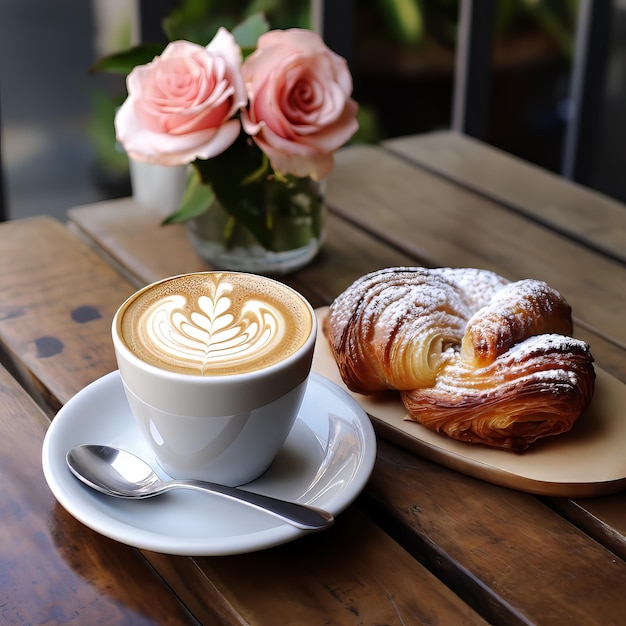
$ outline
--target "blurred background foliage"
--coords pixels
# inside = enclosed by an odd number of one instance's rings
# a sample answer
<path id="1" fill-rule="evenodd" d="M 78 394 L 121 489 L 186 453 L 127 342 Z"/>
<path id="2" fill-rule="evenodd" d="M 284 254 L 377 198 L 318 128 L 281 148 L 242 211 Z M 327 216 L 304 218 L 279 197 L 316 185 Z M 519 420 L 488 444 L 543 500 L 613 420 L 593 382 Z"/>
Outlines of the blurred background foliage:
<path id="1" fill-rule="evenodd" d="M 169 40 L 184 39 L 204 45 L 210 42 L 220 26 L 231 30 L 250 16 L 259 13 L 264 13 L 272 29 L 283 29 L 296 27 L 311 28 L 311 12 L 309 0 L 231 0 L 227 3 L 222 0 L 181 0 L 180 4 L 164 21 L 164 29 Z"/>
<path id="2" fill-rule="evenodd" d="M 373 142 L 390 137 L 450 126 L 454 63 L 460 0 L 354 0 L 354 51 L 350 59 L 354 83 L 354 97 L 360 104 L 360 130 L 353 142 Z M 579 0 L 499 0 L 495 3 L 491 126 L 489 142 L 550 169 L 558 169 L 560 161 L 560 141 L 564 126 L 563 104 L 566 100 Z M 221 25 L 230 30 L 253 14 L 263 13 L 271 28 L 312 27 L 310 0 L 185 0 L 181 0 L 163 21 L 163 41 L 183 39 L 206 45 Z M 102 169 L 114 178 L 127 167 L 125 156 L 115 147 L 113 128 L 114 112 L 126 96 L 123 81 L 119 76 L 94 88 L 91 134 Z M 156 52 L 151 55 L 131 59 L 136 63 L 147 62 Z M 115 69 L 105 63 L 97 69 Z"/>

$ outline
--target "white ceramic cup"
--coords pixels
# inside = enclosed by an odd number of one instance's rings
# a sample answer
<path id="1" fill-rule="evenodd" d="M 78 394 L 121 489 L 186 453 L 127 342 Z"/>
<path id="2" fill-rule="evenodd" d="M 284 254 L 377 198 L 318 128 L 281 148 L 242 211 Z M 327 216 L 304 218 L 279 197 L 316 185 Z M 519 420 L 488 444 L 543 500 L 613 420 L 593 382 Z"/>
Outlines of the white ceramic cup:
<path id="1" fill-rule="evenodd" d="M 134 199 L 139 205 L 157 211 L 162 217 L 166 217 L 180 209 L 187 182 L 188 166 L 166 166 L 138 161 L 129 157 L 129 164 L 132 190 Z"/>
<path id="2" fill-rule="evenodd" d="M 234 272 L 203 272 L 168 278 L 144 287 L 123 303 L 115 314 L 112 326 L 112 338 L 120 374 L 131 409 L 160 466 L 172 477 L 203 479 L 233 486 L 246 483 L 260 476 L 269 466 L 281 448 L 296 418 L 307 387 L 317 331 L 315 314 L 306 299 L 291 288 L 266 277 Z"/>

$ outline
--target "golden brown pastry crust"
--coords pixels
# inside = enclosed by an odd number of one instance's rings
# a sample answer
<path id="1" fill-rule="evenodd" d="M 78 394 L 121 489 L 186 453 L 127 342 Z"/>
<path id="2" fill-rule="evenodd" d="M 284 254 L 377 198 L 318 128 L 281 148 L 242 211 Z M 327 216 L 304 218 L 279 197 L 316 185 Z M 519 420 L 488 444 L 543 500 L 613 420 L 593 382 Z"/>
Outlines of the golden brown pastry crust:
<path id="1" fill-rule="evenodd" d="M 456 439 L 521 451 L 538 438 L 567 431 L 590 401 L 594 390 L 593 360 L 587 344 L 572 338 L 571 308 L 560 294 L 541 281 L 525 280 L 512 283 L 494 273 L 483 270 L 447 268 L 389 268 L 361 277 L 331 304 L 324 328 L 343 380 L 351 390 L 365 394 L 387 389 L 399 390 L 411 419 Z"/>

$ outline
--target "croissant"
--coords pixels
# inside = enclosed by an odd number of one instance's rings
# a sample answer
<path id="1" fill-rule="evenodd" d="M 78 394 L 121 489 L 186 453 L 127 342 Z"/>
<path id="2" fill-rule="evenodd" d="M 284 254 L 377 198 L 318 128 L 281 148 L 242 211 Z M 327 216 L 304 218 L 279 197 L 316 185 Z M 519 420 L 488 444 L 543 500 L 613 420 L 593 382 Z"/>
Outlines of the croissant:
<path id="1" fill-rule="evenodd" d="M 359 278 L 332 303 L 323 327 L 342 378 L 350 390 L 366 394 L 388 389 L 398 390 L 411 419 L 455 439 L 519 451 L 523 450 L 539 438 L 568 431 L 591 400 L 596 380 L 588 344 L 572 338 L 571 307 L 560 294 L 543 282 L 531 279 L 512 282 L 490 271 L 476 269 L 400 267 L 380 270 Z"/>

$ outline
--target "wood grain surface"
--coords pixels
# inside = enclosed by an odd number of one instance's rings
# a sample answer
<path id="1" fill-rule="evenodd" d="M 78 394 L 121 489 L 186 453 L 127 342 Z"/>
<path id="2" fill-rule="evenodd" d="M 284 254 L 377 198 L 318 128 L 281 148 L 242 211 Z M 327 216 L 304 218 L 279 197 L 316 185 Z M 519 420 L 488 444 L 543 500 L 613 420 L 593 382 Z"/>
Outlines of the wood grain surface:
<path id="1" fill-rule="evenodd" d="M 60 223 L 51 218 L 34 218 L 5 223 L 0 230 L 0 249 L 1 253 L 0 286 L 2 297 L 0 312 L 0 333 L 5 347 L 30 376 L 33 384 L 43 383 L 49 403 L 57 409 L 79 390 L 103 374 L 116 368 L 110 335 L 110 326 L 115 310 L 135 289 L 115 271 L 104 263 L 96 253 L 76 240 Z"/>
<path id="2" fill-rule="evenodd" d="M 0 496 L 0 621 L 9 624 L 51 624 L 55 623 L 106 624 L 188 624 L 195 623 L 179 601 L 138 551 L 97 535 L 75 520 L 57 505 L 44 480 L 41 465 L 41 447 L 49 420 L 4 368 L 0 366 L 0 474 L 3 478 Z"/>
<path id="3" fill-rule="evenodd" d="M 437 465 L 381 439 L 374 474 L 360 499 L 343 514 L 333 529 L 277 548 L 234 557 L 196 558 L 137 552 L 92 533 L 54 504 L 37 464 L 16 488 L 2 495 L 3 519 L 21 519 L 27 509 L 26 523 L 10 522 L 11 544 L 2 568 L 11 573 L 13 585 L 1 610 L 10 616 L 28 596 L 34 602 L 30 622 L 52 607 L 73 618 L 89 607 L 89 623 L 151 623 L 160 611 L 163 624 L 189 619 L 175 599 L 179 598 L 198 622 L 210 624 L 560 624 L 620 624 L 626 611 L 626 511 L 623 494 L 583 500 L 539 497 L 493 485 Z M 382 148 L 357 146 L 340 151 L 328 188 L 328 240 L 315 262 L 285 279 L 317 307 L 328 304 L 357 277 L 381 267 L 408 265 L 487 267 L 512 279 L 531 277 L 543 279 L 563 293 L 573 306 L 578 335 L 589 342 L 599 365 L 626 382 L 626 331 L 622 320 L 626 302 L 626 267 L 620 253 L 622 220 L 613 203 L 466 138 L 440 134 L 393 141 Z M 45 217 L 0 225 L 0 340 L 17 375 L 51 413 L 89 382 L 116 368 L 108 329 L 115 309 L 134 288 L 168 275 L 208 268 L 191 250 L 183 226 L 160 227 L 158 218 L 125 199 L 70 210 L 70 230 Z M 23 399 L 0 418 L 0 427 L 9 433 L 0 460 L 3 475 L 20 475 L 21 457 L 37 459 L 47 418 L 33 405 L 24 413 L 25 394 L 12 382 L 6 384 Z M 48 599 L 55 593 L 57 577 L 73 581 L 54 606 Z M 11 571 L 11 562 L 34 558 L 23 574 Z M 136 599 L 132 580 L 148 581 L 146 594 Z M 38 567 L 44 574 L 37 590 L 27 588 Z M 16 427 L 18 412 L 28 425 Z M 10 542 L 3 528 L 3 545 Z"/>
<path id="4" fill-rule="evenodd" d="M 555 174 L 467 136 L 447 131 L 442 131 L 422 135 L 395 139 L 384 142 L 388 149 L 427 169 L 544 224 L 621 261 L 626 263 L 626 214 L 621 203 L 605 195 L 567 180 Z"/>
<path id="5" fill-rule="evenodd" d="M 623 591 L 626 580 L 626 563 L 545 505 L 538 499 L 523 493 L 489 484 L 443 468 L 381 441 L 377 467 L 367 492 L 395 528 L 406 538 L 407 548 L 491 622 L 501 623 L 570 624 L 618 624 L 626 607 Z"/>
<path id="6" fill-rule="evenodd" d="M 604 336 L 621 347 L 626 347 L 626 327 L 621 316 L 626 307 L 626 265 L 585 247 L 510 210 L 495 201 L 455 184 L 431 172 L 416 168 L 402 159 L 370 147 L 359 146 L 340 152 L 335 176 L 329 181 L 329 200 L 337 212 L 366 230 L 417 259 L 423 259 L 433 266 L 477 267 L 492 270 L 512 280 L 531 278 L 543 280 L 561 292 L 572 305 L 576 321 L 580 326 Z"/>
<path id="7" fill-rule="evenodd" d="M 53 404 L 62 404 L 89 382 L 116 368 L 110 342 L 110 326 L 115 309 L 133 289 L 105 261 L 53 220 L 44 217 L 11 223 L 0 229 L 0 261 L 11 255 L 10 271 L 0 275 L 0 288 L 9 309 L 21 313 L 0 321 L 0 338 L 10 347 L 14 359 L 25 364 L 28 373 L 49 391 L 48 396 Z M 454 616 L 453 621 L 483 622 L 477 615 L 375 525 L 365 519 L 359 523 L 361 542 L 377 553 L 393 553 L 393 560 L 382 560 L 372 568 L 372 555 L 353 544 L 349 553 L 336 553 L 336 545 L 346 543 L 342 538 L 335 543 L 323 538 L 304 543 L 298 555 L 290 548 L 283 549 L 292 561 L 272 557 L 272 552 L 247 555 L 239 561 L 243 571 L 263 571 L 267 581 L 284 580 L 290 582 L 284 593 L 290 597 L 307 596 L 314 587 L 331 589 L 339 583 L 350 591 L 350 608 L 329 592 L 320 592 L 316 600 L 317 613 L 338 624 L 351 624 L 356 615 L 379 615 L 383 623 L 399 622 L 407 607 L 418 606 L 422 600 L 413 598 L 413 590 L 419 583 L 424 598 L 430 598 L 420 609 L 425 614 Z M 230 623 L 234 615 L 245 621 L 244 615 L 254 606 L 256 624 L 275 624 L 276 606 L 272 596 L 265 596 L 265 606 L 243 594 L 233 595 L 228 576 L 221 583 L 218 575 L 222 570 L 231 571 L 232 563 L 227 559 L 179 559 L 174 568 L 169 559 L 146 553 L 146 557 L 166 582 L 191 608 L 196 619 L 203 623 Z M 44 353 L 37 350 L 38 337 L 51 337 L 57 349 Z M 31 271 L 39 249 L 57 261 L 42 264 L 37 272 Z M 72 319 L 72 312 L 87 305 L 92 312 L 87 320 Z M 68 525 L 96 537 L 61 511 Z M 30 277 L 27 288 L 14 278 L 19 275 Z M 16 254 L 14 246 L 29 247 L 28 255 Z M 383 606 L 380 599 L 391 597 L 395 600 Z M 260 584 L 251 578 L 249 590 Z M 330 538 L 343 527 L 331 530 Z M 40 476 L 40 489 L 47 490 Z M 300 570 L 302 561 L 310 565 Z"/>

